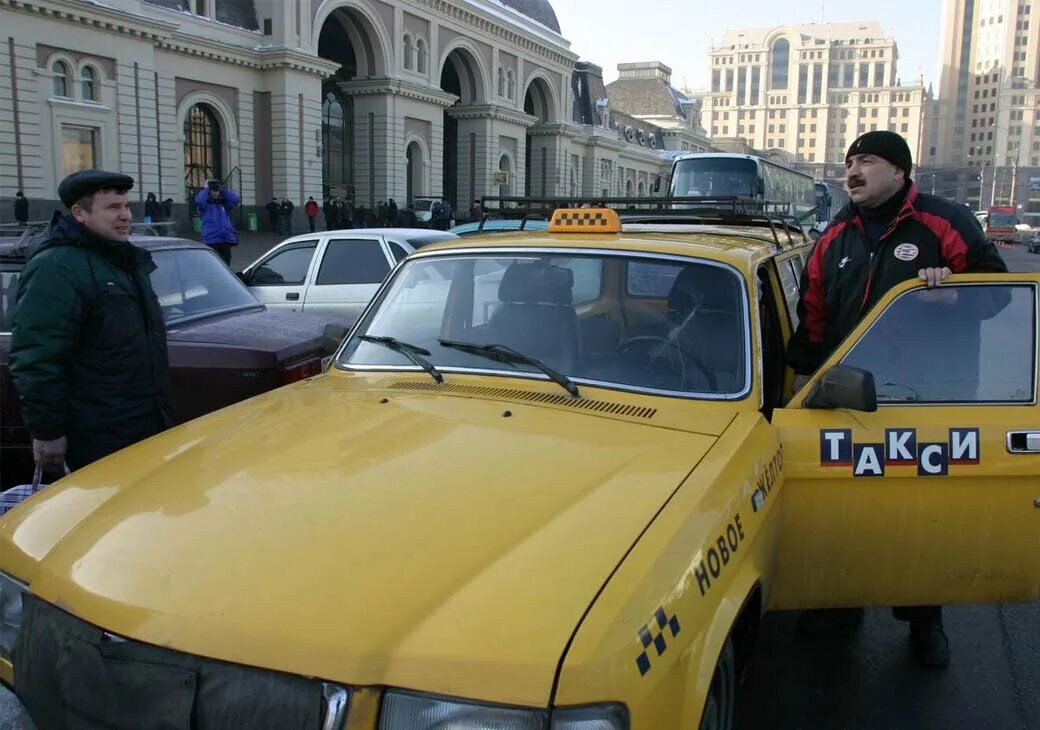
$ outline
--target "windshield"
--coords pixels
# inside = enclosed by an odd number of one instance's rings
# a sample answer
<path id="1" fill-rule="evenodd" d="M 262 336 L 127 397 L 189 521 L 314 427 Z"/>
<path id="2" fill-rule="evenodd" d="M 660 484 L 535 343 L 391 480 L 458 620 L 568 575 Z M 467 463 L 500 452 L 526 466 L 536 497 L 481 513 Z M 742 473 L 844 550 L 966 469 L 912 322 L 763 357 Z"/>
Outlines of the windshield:
<path id="1" fill-rule="evenodd" d="M 1013 228 L 1017 223 L 1017 217 L 1014 213 L 1001 211 L 990 211 L 988 218 L 988 226 L 995 228 Z"/>
<path id="2" fill-rule="evenodd" d="M 429 211 L 431 207 L 433 201 L 429 199 L 416 199 L 414 202 L 414 209 L 417 211 Z"/>
<path id="3" fill-rule="evenodd" d="M 714 197 L 733 196 L 756 197 L 759 191 L 757 165 L 752 159 L 709 157 L 677 160 L 672 184 L 674 196 Z"/>
<path id="4" fill-rule="evenodd" d="M 650 259 L 627 255 L 574 255 L 567 253 L 496 252 L 492 253 L 420 257 L 404 263 L 354 333 L 398 340 L 429 352 L 426 358 L 442 373 L 458 370 L 524 373 L 543 378 L 543 371 L 530 364 L 495 361 L 484 352 L 445 346 L 444 341 L 474 345 L 504 345 L 575 381 L 708 397 L 740 397 L 750 388 L 745 299 L 740 278 L 728 268 L 692 260 Z M 350 368 L 416 369 L 412 361 L 400 351 L 352 336 L 337 363 Z"/>
<path id="5" fill-rule="evenodd" d="M 150 278 L 165 321 L 169 324 L 247 306 L 259 306 L 259 302 L 213 252 L 201 249 L 170 249 L 153 251 L 152 256 L 157 267 Z"/>

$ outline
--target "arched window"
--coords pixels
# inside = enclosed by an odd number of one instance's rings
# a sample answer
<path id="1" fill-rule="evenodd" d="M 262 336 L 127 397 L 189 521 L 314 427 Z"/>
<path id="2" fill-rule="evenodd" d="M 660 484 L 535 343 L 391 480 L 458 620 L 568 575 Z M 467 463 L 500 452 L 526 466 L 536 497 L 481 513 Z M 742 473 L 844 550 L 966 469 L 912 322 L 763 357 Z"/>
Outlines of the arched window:
<path id="1" fill-rule="evenodd" d="M 781 38 L 774 42 L 771 51 L 771 89 L 788 89 L 788 71 L 790 52 L 790 47 L 789 42 L 785 39 Z"/>
<path id="2" fill-rule="evenodd" d="M 94 69 L 89 66 L 84 66 L 81 71 L 81 77 L 82 99 L 86 101 L 98 101 L 97 90 L 97 75 Z"/>
<path id="3" fill-rule="evenodd" d="M 353 185 L 352 148 L 353 117 L 351 97 L 343 95 L 334 89 L 327 88 L 322 107 L 322 130 L 323 178 L 326 194 L 335 197 L 344 196 Z"/>
<path id="4" fill-rule="evenodd" d="M 414 65 L 412 38 L 409 34 L 405 34 L 403 38 L 403 45 L 404 67 L 406 69 L 412 69 Z"/>
<path id="5" fill-rule="evenodd" d="M 70 74 L 69 67 L 64 61 L 55 61 L 52 66 L 53 80 L 53 90 L 54 96 L 61 97 L 69 97 L 70 85 Z"/>
<path id="6" fill-rule="evenodd" d="M 497 76 L 497 93 L 499 97 L 504 97 L 506 93 L 506 88 L 505 73 L 503 68 L 499 66 Z"/>
<path id="7" fill-rule="evenodd" d="M 417 71 L 420 73 L 426 73 L 427 69 L 427 50 L 425 41 L 421 38 L 417 38 L 416 42 L 417 58 Z"/>
<path id="8" fill-rule="evenodd" d="M 189 191 L 193 192 L 204 187 L 208 179 L 223 179 L 222 160 L 222 133 L 216 114 L 208 105 L 199 103 L 191 106 L 184 121 L 184 143 L 185 181 Z"/>
<path id="9" fill-rule="evenodd" d="M 512 70 L 508 70 L 507 73 L 507 96 L 510 100 L 515 98 L 515 81 Z"/>

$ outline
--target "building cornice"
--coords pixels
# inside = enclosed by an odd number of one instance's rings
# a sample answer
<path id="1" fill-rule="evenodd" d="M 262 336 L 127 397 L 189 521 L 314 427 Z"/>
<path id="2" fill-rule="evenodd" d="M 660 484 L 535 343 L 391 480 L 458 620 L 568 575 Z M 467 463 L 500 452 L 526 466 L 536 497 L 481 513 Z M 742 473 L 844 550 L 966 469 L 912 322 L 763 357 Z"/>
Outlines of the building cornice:
<path id="1" fill-rule="evenodd" d="M 551 47 L 545 43 L 540 42 L 533 37 L 502 26 L 499 22 L 474 11 L 474 6 L 458 4 L 444 0 L 416 0 L 419 5 L 424 6 L 434 13 L 470 27 L 542 58 L 557 66 L 570 69 L 579 58 L 576 54 Z"/>
<path id="2" fill-rule="evenodd" d="M 457 101 L 458 97 L 452 94 L 427 86 L 398 78 L 384 77 L 384 78 L 353 80 L 338 83 L 339 88 L 343 91 L 355 96 L 384 95 L 390 94 L 425 102 L 445 107 L 450 107 Z"/>
<path id="3" fill-rule="evenodd" d="M 508 122 L 526 127 L 532 127 L 539 122 L 537 117 L 503 106 L 491 104 L 471 105 L 453 107 L 448 110 L 448 114 L 455 119 L 489 118 Z"/>
<path id="4" fill-rule="evenodd" d="M 108 6 L 86 0 L 0 0 L 0 8 L 6 8 L 72 24 L 82 25 L 92 29 L 152 42 L 157 42 L 173 34 L 179 26 L 175 23 L 157 19 L 122 9 Z"/>
<path id="5" fill-rule="evenodd" d="M 262 47 L 254 51 L 260 60 L 260 68 L 266 70 L 279 68 L 283 69 L 287 68 L 296 71 L 325 78 L 332 76 L 340 67 L 339 63 L 327 60 L 299 50 L 285 47 Z"/>

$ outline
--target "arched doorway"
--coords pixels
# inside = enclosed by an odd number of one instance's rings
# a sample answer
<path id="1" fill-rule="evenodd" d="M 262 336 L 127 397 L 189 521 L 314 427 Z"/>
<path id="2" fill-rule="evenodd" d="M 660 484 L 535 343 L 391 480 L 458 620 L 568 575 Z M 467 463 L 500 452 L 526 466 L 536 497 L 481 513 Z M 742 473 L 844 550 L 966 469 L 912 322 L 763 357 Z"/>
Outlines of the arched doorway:
<path id="1" fill-rule="evenodd" d="M 223 152 L 223 133 L 216 113 L 208 104 L 196 103 L 189 108 L 184 120 L 184 175 L 187 201 L 192 201 L 196 192 L 204 187 L 209 179 L 224 179 Z"/>
<path id="2" fill-rule="evenodd" d="M 344 7 L 334 11 L 322 22 L 318 36 L 317 50 L 320 57 L 338 63 L 340 68 L 322 85 L 322 138 L 323 196 L 337 197 L 368 205 L 374 196 L 374 170 L 369 170 L 369 180 L 357 180 L 358 143 L 355 139 L 355 115 L 353 98 L 349 90 L 349 82 L 356 79 L 377 77 L 385 74 L 385 60 L 379 33 L 370 19 L 354 8 Z M 357 200 L 359 188 L 363 189 L 362 200 Z"/>
<path id="3" fill-rule="evenodd" d="M 412 203 L 415 197 L 424 195 L 424 158 L 422 148 L 418 142 L 412 141 L 406 148 L 406 196 L 407 203 Z"/>
<path id="4" fill-rule="evenodd" d="M 525 156 L 525 194 L 529 196 L 534 194 L 543 196 L 548 194 L 547 186 L 548 180 L 548 157 L 546 147 L 541 147 L 537 150 L 532 150 L 534 137 L 528 132 L 526 137 Z M 545 80 L 536 76 L 528 86 L 524 98 L 524 112 L 537 118 L 537 124 L 546 124 L 556 120 L 556 112 L 552 95 Z M 534 164 L 532 155 L 536 155 L 537 171 Z"/>
<path id="5" fill-rule="evenodd" d="M 485 80 L 478 62 L 469 50 L 460 47 L 451 51 L 445 59 L 441 72 L 440 85 L 441 90 L 459 97 L 453 106 L 464 106 L 483 102 L 485 98 Z M 446 109 L 444 116 L 442 197 L 448 201 L 454 212 L 459 209 L 460 196 L 459 183 L 460 145 L 457 119 Z M 476 199 L 475 178 L 476 174 L 474 151 L 470 149 L 466 159 L 470 166 L 465 178 L 469 181 L 469 188 L 461 193 L 461 200 L 468 201 Z"/>

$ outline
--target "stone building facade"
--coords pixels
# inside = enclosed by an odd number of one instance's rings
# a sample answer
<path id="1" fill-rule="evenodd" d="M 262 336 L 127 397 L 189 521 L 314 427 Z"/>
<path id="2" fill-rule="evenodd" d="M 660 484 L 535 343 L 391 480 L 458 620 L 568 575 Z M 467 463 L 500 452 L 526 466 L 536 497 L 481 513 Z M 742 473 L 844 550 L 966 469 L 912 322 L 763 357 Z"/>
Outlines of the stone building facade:
<path id="1" fill-rule="evenodd" d="M 879 23 L 867 22 L 820 24 L 728 30 L 721 43 L 708 53 L 712 85 L 704 103 L 705 124 L 714 143 L 729 149 L 750 148 L 825 178 L 842 177 L 845 151 L 860 133 L 878 129 L 895 130 L 907 139 L 916 161 L 922 158 L 922 110 L 928 94 L 921 83 L 902 85 L 897 74 L 898 49 L 894 40 L 885 37 Z"/>
<path id="2" fill-rule="evenodd" d="M 8 201 L 21 189 L 33 203 L 33 218 L 46 218 L 56 203 L 55 185 L 70 171 L 90 166 L 121 170 L 138 179 L 131 197 L 140 202 L 150 192 L 181 207 L 208 178 L 220 178 L 242 194 L 245 205 L 261 207 L 272 198 L 289 198 L 298 206 L 310 197 L 343 196 L 368 207 L 391 197 L 401 203 L 416 196 L 444 196 L 458 211 L 483 195 L 615 195 L 648 190 L 668 169 L 667 146 L 683 144 L 682 134 L 611 109 L 597 66 L 579 63 L 546 0 L 107 0 L 0 0 L 0 202 L 0 220 L 10 216 Z"/>

